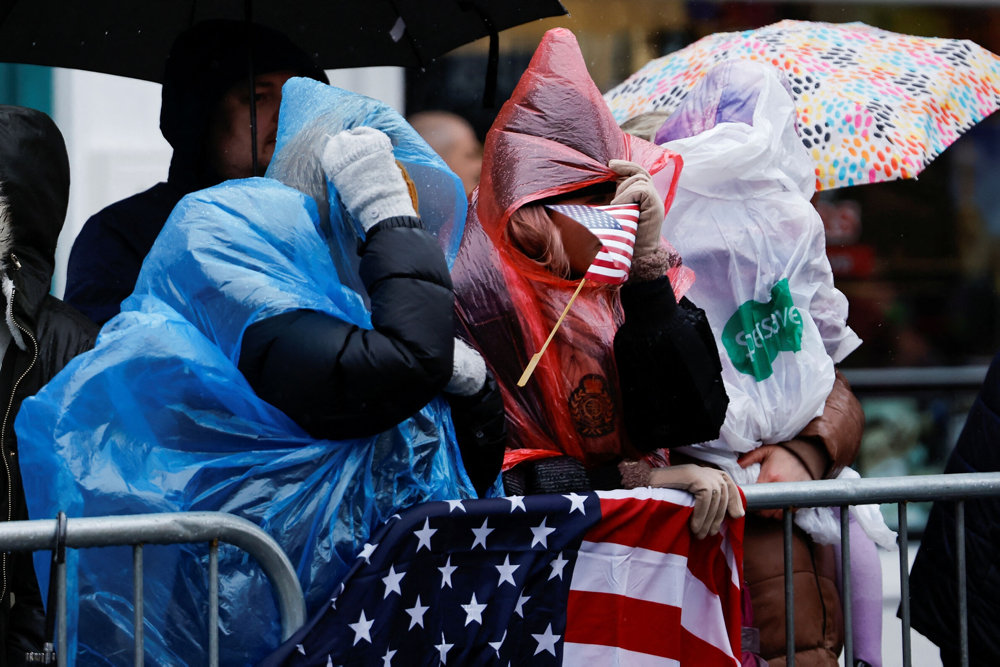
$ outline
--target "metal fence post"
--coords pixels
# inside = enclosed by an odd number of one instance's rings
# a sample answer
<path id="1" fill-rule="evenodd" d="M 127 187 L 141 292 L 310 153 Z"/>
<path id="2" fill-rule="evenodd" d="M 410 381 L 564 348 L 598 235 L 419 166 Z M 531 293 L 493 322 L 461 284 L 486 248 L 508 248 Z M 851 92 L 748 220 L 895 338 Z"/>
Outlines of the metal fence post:
<path id="1" fill-rule="evenodd" d="M 909 544 L 908 537 L 907 502 L 899 502 L 897 506 L 898 510 L 898 531 L 897 540 L 899 552 L 900 581 L 901 591 L 901 611 L 903 667 L 910 667 L 911 663 L 910 609 L 909 598 L 909 569 L 908 554 Z"/>
<path id="2" fill-rule="evenodd" d="M 959 612 L 959 635 L 960 659 L 962 667 L 969 667 L 968 621 L 967 617 L 968 611 L 966 581 L 966 558 L 964 501 L 958 500 L 955 507 L 956 572 L 958 604 Z"/>
<path id="3" fill-rule="evenodd" d="M 134 610 L 134 666 L 142 667 L 144 663 L 144 623 L 143 606 L 144 602 L 143 589 L 144 574 L 143 563 L 143 544 L 135 544 L 133 548 L 133 580 L 134 600 L 133 604 Z"/>
<path id="4" fill-rule="evenodd" d="M 843 613 L 844 633 L 844 657 L 847 665 L 853 665 L 854 661 L 853 635 L 852 628 L 852 599 L 850 549 L 850 508 L 846 505 L 839 507 L 840 515 L 841 541 L 841 593 Z"/>
<path id="5" fill-rule="evenodd" d="M 792 542 L 793 530 L 793 515 L 791 507 L 786 507 L 783 512 L 783 524 L 784 536 L 783 543 L 784 551 L 785 615 L 786 647 L 786 664 L 790 667 L 794 667 L 795 661 L 795 634 L 794 611 L 794 579 Z"/>

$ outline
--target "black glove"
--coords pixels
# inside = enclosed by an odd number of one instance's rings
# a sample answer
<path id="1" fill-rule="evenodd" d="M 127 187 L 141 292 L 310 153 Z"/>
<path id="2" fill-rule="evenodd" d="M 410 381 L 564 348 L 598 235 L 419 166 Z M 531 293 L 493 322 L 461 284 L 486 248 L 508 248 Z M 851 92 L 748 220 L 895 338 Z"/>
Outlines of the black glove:
<path id="1" fill-rule="evenodd" d="M 483 496 L 499 477 L 507 442 L 506 416 L 500 390 L 492 375 L 487 370 L 484 384 L 478 393 L 468 396 L 445 394 L 452 409 L 452 417 L 464 466 L 479 496 Z"/>

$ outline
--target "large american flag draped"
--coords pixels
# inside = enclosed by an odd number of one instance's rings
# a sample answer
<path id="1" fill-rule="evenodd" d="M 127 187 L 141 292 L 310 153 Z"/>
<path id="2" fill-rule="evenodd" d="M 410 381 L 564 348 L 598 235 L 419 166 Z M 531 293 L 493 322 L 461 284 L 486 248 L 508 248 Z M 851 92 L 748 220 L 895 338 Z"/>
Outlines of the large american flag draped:
<path id="1" fill-rule="evenodd" d="M 623 283 L 628 277 L 632 260 L 639 214 L 639 204 L 625 204 L 602 206 L 576 204 L 550 205 L 546 207 L 558 212 L 581 224 L 597 237 L 601 244 L 601 248 L 585 275 L 585 279 L 614 285 Z"/>
<path id="2" fill-rule="evenodd" d="M 268 665 L 640 665 L 739 665 L 740 646 L 743 519 L 725 521 L 721 534 L 696 541 L 688 528 L 693 503 L 690 494 L 668 489 L 637 490 L 425 503 L 394 517 L 363 546 L 354 566 L 326 606 L 263 664 Z"/>

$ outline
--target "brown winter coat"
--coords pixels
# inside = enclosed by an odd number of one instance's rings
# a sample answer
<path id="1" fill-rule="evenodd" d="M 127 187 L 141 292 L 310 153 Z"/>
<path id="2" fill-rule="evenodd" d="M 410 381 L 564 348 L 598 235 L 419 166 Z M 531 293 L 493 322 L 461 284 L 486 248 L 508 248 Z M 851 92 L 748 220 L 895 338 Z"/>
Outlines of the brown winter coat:
<path id="1" fill-rule="evenodd" d="M 843 621 L 840 597 L 836 588 L 835 565 L 832 548 L 816 545 L 801 529 L 795 528 L 793 536 L 793 580 L 794 584 L 796 665 L 800 667 L 835 666 L 843 643 Z M 760 630 L 760 655 L 773 667 L 784 667 L 786 648 L 785 630 L 783 538 L 782 521 L 747 515 L 744 544 L 744 576 L 753 606 L 754 626 Z M 811 421 L 799 436 L 820 444 L 827 457 L 814 450 L 810 453 L 795 449 L 815 477 L 829 478 L 837 475 L 843 467 L 852 463 L 858 453 L 864 424 L 863 412 L 846 379 L 839 373 L 821 416 Z"/>

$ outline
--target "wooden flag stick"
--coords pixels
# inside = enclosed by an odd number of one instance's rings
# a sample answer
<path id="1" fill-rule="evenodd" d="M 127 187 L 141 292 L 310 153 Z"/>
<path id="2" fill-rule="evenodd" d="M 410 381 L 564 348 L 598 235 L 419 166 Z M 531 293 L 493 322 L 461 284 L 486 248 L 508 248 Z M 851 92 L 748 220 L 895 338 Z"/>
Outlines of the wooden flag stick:
<path id="1" fill-rule="evenodd" d="M 539 351 L 533 355 L 516 385 L 523 388 L 526 384 L 561 324 L 586 281 L 586 279 L 582 279 L 553 327 L 543 345 Z"/>

